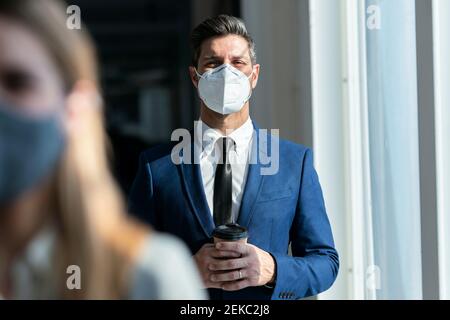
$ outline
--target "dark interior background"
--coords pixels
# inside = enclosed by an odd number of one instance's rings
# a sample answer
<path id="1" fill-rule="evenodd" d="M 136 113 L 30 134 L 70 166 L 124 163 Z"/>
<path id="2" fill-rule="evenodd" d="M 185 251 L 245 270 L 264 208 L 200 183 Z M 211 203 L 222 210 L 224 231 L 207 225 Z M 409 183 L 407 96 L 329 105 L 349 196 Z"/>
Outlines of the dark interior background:
<path id="1" fill-rule="evenodd" d="M 240 5 L 239 0 L 106 0 L 74 0 L 69 3 L 80 6 L 82 21 L 89 30 L 97 46 L 101 72 L 101 82 L 106 108 L 106 118 L 107 130 L 113 146 L 113 170 L 122 189 L 127 194 L 135 176 L 140 152 L 156 144 L 169 141 L 172 130 L 182 127 L 190 128 L 198 117 L 198 100 L 189 78 L 188 73 L 191 52 L 189 42 L 189 36 L 192 29 L 205 18 L 222 13 L 240 16 Z"/>

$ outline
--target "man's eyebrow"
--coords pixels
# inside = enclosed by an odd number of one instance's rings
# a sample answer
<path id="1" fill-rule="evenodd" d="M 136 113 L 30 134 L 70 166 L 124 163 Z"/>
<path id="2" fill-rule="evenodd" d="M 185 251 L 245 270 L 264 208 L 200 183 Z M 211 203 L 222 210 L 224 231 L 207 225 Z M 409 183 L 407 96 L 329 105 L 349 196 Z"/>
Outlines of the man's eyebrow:
<path id="1" fill-rule="evenodd" d="M 245 55 L 236 55 L 238 56 L 233 56 L 232 59 L 239 59 L 248 60 L 248 57 Z"/>
<path id="2" fill-rule="evenodd" d="M 222 60 L 223 58 L 218 56 L 212 55 L 210 56 L 205 56 L 204 59 L 207 60 Z M 248 60 L 248 57 L 245 55 L 238 55 L 230 57 L 234 60 L 239 59 Z"/>
<path id="3" fill-rule="evenodd" d="M 208 59 L 209 60 L 211 59 L 218 60 L 223 58 L 215 55 L 211 55 L 209 56 L 205 56 L 204 59 Z"/>

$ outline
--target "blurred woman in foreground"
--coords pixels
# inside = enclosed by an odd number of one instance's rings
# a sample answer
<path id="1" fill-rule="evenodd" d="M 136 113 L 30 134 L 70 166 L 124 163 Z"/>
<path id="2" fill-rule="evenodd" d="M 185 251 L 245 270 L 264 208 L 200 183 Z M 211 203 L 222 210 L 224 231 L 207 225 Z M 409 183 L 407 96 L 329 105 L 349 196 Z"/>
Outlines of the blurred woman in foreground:
<path id="1" fill-rule="evenodd" d="M 87 36 L 82 30 L 67 30 L 65 9 L 60 3 L 52 0 L 0 0 L 0 294 L 3 298 L 58 299 L 115 299 L 119 298 L 144 299 L 201 299 L 205 297 L 199 278 L 187 251 L 177 240 L 152 232 L 128 217 L 119 191 L 109 171 L 106 150 L 107 141 L 103 125 L 101 100 L 98 93 L 96 65 L 94 51 Z M 81 270 L 81 290 L 71 276 Z"/>

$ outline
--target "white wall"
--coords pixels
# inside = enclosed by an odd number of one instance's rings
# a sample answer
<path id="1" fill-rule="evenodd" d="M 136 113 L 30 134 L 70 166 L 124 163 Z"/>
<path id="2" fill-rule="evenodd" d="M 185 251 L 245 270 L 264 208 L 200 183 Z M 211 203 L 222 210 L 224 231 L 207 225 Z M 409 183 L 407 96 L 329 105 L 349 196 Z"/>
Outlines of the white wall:
<path id="1" fill-rule="evenodd" d="M 286 0 L 282 1 L 260 0 L 241 0 L 242 15 L 248 29 L 255 41 L 258 61 L 261 65 L 261 71 L 258 85 L 252 97 L 250 107 L 252 116 L 262 128 L 280 128 L 280 137 L 311 146 L 312 142 L 311 104 L 309 53 L 308 0 Z"/>

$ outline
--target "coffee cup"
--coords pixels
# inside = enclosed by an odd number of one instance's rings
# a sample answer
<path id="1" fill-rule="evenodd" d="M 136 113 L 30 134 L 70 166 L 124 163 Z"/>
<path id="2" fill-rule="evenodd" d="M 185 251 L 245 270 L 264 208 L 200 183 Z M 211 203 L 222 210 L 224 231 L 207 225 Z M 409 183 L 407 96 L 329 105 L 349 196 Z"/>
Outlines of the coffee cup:
<path id="1" fill-rule="evenodd" d="M 212 235 L 213 235 L 214 243 L 223 242 L 233 242 L 235 241 L 240 242 L 247 243 L 248 236 L 248 232 L 246 228 L 237 224 L 223 224 L 225 225 L 220 225 L 215 228 Z"/>

